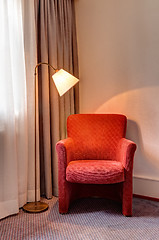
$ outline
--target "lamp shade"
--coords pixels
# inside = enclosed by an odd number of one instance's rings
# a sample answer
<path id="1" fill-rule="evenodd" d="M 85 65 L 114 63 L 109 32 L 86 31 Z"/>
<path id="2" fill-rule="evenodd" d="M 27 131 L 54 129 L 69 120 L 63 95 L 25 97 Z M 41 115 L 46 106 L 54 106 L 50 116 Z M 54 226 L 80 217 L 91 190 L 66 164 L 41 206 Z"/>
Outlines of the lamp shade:
<path id="1" fill-rule="evenodd" d="M 55 73 L 52 77 L 58 92 L 59 92 L 59 95 L 62 96 L 64 94 L 71 88 L 80 80 L 78 79 L 69 73 L 62 69 L 61 69 Z"/>

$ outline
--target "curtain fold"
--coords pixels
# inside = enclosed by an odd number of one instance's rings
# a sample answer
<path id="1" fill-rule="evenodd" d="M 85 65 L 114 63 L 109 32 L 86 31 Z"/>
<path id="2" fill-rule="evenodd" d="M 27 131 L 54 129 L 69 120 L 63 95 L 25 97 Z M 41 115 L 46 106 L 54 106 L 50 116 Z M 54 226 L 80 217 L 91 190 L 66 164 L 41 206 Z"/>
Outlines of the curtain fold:
<path id="1" fill-rule="evenodd" d="M 22 0 L 16 0 L 12 1 L 8 0 L 1 0 L 0 13 L 1 30 L 0 41 L 0 103 L 1 101 L 0 108 L 0 219 L 12 214 L 18 213 L 20 208 L 28 201 L 34 201 L 35 192 L 34 169 L 34 114 L 35 109 L 34 98 L 34 91 L 35 87 L 34 78 L 34 67 L 37 61 L 36 54 L 36 43 L 34 2 L 31 0 L 26 1 Z M 40 198 L 40 180 L 38 186 L 38 195 Z"/>
<path id="2" fill-rule="evenodd" d="M 0 14 L 1 29 L 0 44 L 0 102 L 1 102 L 0 107 L 0 218 L 2 218 L 18 212 L 20 207 L 26 202 L 27 196 L 27 191 L 28 157 L 28 141 L 27 102 L 26 81 L 25 58 L 24 51 L 23 30 L 22 7 L 22 2 L 17 0 L 13 1 L 4 0 L 1 1 Z"/>
<path id="3" fill-rule="evenodd" d="M 27 99 L 27 107 L 28 129 L 28 165 L 27 188 L 27 202 L 31 202 L 35 200 L 35 176 L 34 178 L 35 170 L 35 88 L 34 69 L 37 63 L 37 50 L 36 31 L 35 12 L 35 8 L 34 1 L 30 0 L 24 1 L 26 0 L 22 0 L 23 10 L 23 17 L 24 47 L 25 59 L 26 77 Z M 36 140 L 37 174 L 37 194 L 39 200 L 40 198 L 40 186 L 39 163 L 39 133 L 38 129 L 39 123 L 37 117 L 36 127 L 37 127 L 36 136 Z M 36 103 L 38 107 L 38 99 L 36 99 Z M 36 114 L 38 115 L 38 110 Z"/>
<path id="4" fill-rule="evenodd" d="M 55 150 L 55 144 L 60 139 L 66 137 L 66 120 L 69 115 L 75 113 L 76 105 L 78 106 L 78 100 L 75 96 L 75 88 L 72 89 L 63 96 L 60 99 L 54 84 L 51 79 L 52 71 L 45 66 L 41 66 L 39 70 L 39 90 L 40 110 L 39 108 L 40 116 L 40 150 L 41 182 L 41 193 L 45 195 L 48 198 L 52 197 L 52 190 L 54 195 L 58 195 L 57 186 L 58 188 L 57 175 L 57 158 Z M 78 66 L 77 49 L 75 25 L 74 2 L 69 0 L 38 0 L 36 5 L 37 19 L 37 30 L 38 52 L 38 62 L 47 62 L 59 69 L 62 68 L 78 77 Z M 78 86 L 76 86 L 76 96 L 78 92 Z"/>

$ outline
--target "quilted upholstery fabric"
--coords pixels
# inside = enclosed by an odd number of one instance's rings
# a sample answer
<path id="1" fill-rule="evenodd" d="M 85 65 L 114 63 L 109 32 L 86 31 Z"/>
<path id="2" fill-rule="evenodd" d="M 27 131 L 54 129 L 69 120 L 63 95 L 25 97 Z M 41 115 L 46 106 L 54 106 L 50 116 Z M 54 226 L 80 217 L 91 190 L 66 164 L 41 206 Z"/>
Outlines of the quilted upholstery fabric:
<path id="1" fill-rule="evenodd" d="M 68 138 L 57 142 L 56 149 L 58 156 L 58 179 L 59 201 L 59 213 L 67 213 L 71 202 L 76 199 L 83 197 L 98 196 L 105 197 L 123 202 L 122 203 L 122 212 L 124 216 L 132 216 L 132 180 L 133 162 L 136 145 L 135 143 L 125 138 L 126 126 L 126 117 L 118 114 L 78 114 L 69 116 L 67 124 Z"/>
<path id="2" fill-rule="evenodd" d="M 66 169 L 66 180 L 69 182 L 75 183 L 94 184 L 109 184 L 116 183 L 124 181 L 124 168 L 121 163 L 116 161 L 100 160 L 78 160 L 76 161 L 71 161 L 68 165 Z"/>
<path id="3" fill-rule="evenodd" d="M 116 155 L 116 150 L 117 144 L 121 138 L 125 137 L 126 125 L 126 118 L 124 115 L 112 114 L 78 114 L 74 115 L 69 115 L 67 123 L 67 129 L 68 137 L 71 137 L 74 141 L 75 150 L 74 155 L 74 159 L 78 160 L 79 159 L 115 159 Z"/>

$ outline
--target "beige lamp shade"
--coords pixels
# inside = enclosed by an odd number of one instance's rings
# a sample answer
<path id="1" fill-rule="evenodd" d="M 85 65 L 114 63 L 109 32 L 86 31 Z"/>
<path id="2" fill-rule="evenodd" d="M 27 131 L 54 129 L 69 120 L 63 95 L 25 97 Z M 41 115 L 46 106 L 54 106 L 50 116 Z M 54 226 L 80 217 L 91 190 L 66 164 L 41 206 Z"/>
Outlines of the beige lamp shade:
<path id="1" fill-rule="evenodd" d="M 56 87 L 58 91 L 60 96 L 62 96 L 64 94 L 71 88 L 80 80 L 78 79 L 69 73 L 62 69 L 61 69 L 55 73 L 52 77 Z"/>

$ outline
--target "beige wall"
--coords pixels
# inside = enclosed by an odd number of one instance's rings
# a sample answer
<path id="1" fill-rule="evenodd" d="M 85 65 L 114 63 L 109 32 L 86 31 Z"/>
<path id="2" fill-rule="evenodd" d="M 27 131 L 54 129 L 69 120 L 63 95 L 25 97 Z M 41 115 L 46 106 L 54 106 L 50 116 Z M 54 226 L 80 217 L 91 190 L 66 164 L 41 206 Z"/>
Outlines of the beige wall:
<path id="1" fill-rule="evenodd" d="M 80 78 L 80 105 L 81 113 L 95 112 L 100 113 L 122 113 L 127 115 L 128 119 L 128 130 L 127 137 L 133 140 L 137 143 L 138 147 L 135 158 L 134 171 L 134 193 L 155 197 L 159 197 L 159 0 L 75 0 L 77 30 L 79 54 Z"/>

